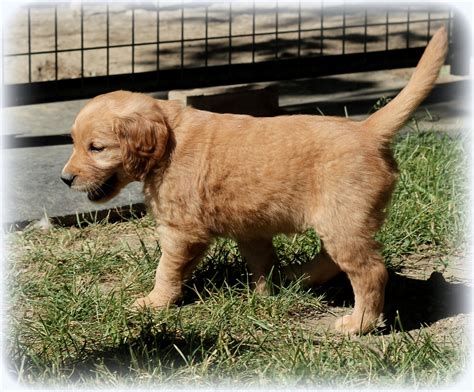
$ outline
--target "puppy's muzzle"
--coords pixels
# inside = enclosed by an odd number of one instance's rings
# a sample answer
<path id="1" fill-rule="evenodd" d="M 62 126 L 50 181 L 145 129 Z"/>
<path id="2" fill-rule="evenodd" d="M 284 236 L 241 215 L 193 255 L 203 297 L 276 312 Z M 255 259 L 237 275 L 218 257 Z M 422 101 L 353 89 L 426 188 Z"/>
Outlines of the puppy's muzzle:
<path id="1" fill-rule="evenodd" d="M 64 173 L 64 171 L 61 175 L 61 179 L 64 183 L 70 187 L 71 187 L 73 183 L 75 178 L 77 176 L 69 173 Z"/>

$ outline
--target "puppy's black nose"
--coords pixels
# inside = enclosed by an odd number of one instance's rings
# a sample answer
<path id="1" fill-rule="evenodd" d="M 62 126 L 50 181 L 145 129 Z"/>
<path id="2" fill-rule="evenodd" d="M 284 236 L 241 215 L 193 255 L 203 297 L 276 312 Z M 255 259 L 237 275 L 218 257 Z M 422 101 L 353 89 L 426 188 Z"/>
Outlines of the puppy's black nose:
<path id="1" fill-rule="evenodd" d="M 76 176 L 72 174 L 68 173 L 62 173 L 61 175 L 61 179 L 64 183 L 70 187 L 71 187 L 72 184 Z"/>

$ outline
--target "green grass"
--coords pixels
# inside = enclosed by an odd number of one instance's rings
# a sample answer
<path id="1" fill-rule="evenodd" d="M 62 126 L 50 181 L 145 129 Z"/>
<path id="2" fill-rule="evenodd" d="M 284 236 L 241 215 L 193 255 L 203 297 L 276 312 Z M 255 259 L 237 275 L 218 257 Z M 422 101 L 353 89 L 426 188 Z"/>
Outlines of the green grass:
<path id="1" fill-rule="evenodd" d="M 401 256 L 414 253 L 429 248 L 438 252 L 449 252 L 462 247 L 466 242 L 466 234 L 468 210 L 467 204 L 468 190 L 466 141 L 462 137 L 453 139 L 449 135 L 428 132 L 426 133 L 410 133 L 399 138 L 394 150 L 400 169 L 400 178 L 394 194 L 387 221 L 378 238 L 384 244 L 384 255 L 395 260 Z"/>
<path id="2" fill-rule="evenodd" d="M 157 312 L 132 313 L 128 308 L 134 298 L 150 290 L 160 251 L 155 238 L 151 219 L 147 217 L 114 224 L 98 222 L 79 228 L 55 227 L 46 232 L 31 228 L 8 236 L 5 247 L 10 250 L 7 282 L 9 296 L 7 347 L 11 376 L 21 383 L 29 385 L 83 384 L 89 386 L 111 386 L 126 384 L 135 387 L 168 383 L 194 386 L 219 384 L 255 386 L 273 383 L 286 386 L 313 385 L 347 387 L 375 385 L 424 386 L 450 384 L 466 368 L 467 354 L 462 335 L 454 333 L 440 336 L 428 329 L 415 332 L 376 333 L 361 337 L 342 337 L 317 326 L 317 320 L 331 311 L 321 296 L 294 283 L 270 297 L 259 297 L 248 291 L 246 271 L 233 241 L 220 240 L 212 247 L 205 261 L 195 272 L 180 306 Z M 431 133 L 414 133 L 399 138 L 393 147 L 402 172 L 385 225 L 379 236 L 387 264 L 398 268 L 409 255 L 421 253 L 450 255 L 464 252 L 467 196 L 465 140 Z M 282 263 L 306 261 L 317 253 L 319 244 L 315 232 L 292 237 L 278 236 L 274 242 Z"/>

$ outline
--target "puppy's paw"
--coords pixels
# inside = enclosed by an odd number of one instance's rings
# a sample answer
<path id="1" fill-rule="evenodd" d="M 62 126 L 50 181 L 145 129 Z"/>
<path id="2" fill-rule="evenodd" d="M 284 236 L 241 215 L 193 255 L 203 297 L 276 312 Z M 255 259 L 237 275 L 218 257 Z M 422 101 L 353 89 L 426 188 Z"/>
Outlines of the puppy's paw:
<path id="1" fill-rule="evenodd" d="M 148 295 L 148 296 L 143 297 L 136 300 L 135 301 L 132 305 L 132 309 L 137 310 L 150 309 L 154 309 L 165 308 L 168 304 L 168 302 L 164 302 L 152 297 Z"/>
<path id="2" fill-rule="evenodd" d="M 352 315 L 346 315 L 336 320 L 335 327 L 336 331 L 342 333 L 351 335 L 355 335 L 367 332 L 370 328 L 367 323 L 361 322 L 360 318 L 356 318 Z"/>
<path id="3" fill-rule="evenodd" d="M 363 334 L 371 331 L 377 326 L 379 318 L 378 317 L 374 317 L 369 320 L 363 320 L 353 315 L 346 315 L 336 320 L 335 327 L 335 331 L 346 334 L 351 335 Z"/>
<path id="4" fill-rule="evenodd" d="M 254 290 L 256 294 L 263 296 L 270 296 L 272 293 L 272 286 L 270 282 L 267 282 L 266 278 L 261 278 L 255 283 L 254 284 Z"/>

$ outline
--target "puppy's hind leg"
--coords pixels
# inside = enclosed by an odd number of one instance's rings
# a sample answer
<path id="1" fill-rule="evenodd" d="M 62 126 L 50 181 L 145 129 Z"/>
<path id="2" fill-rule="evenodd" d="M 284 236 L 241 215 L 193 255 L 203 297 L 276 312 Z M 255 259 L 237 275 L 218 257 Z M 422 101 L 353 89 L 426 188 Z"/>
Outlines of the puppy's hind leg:
<path id="1" fill-rule="evenodd" d="M 343 240 L 344 235 L 342 235 L 335 241 L 326 241 L 328 252 L 338 265 L 342 271 L 346 273 L 351 283 L 354 292 L 355 306 L 352 314 L 344 316 L 336 321 L 335 327 L 338 331 L 352 334 L 359 333 L 365 333 L 375 327 L 383 310 L 384 302 L 385 287 L 388 279 L 388 273 L 383 262 L 378 250 L 378 244 L 372 239 L 352 237 L 350 240 Z"/>
<path id="2" fill-rule="evenodd" d="M 283 268 L 283 275 L 290 280 L 302 279 L 304 283 L 311 285 L 321 285 L 328 281 L 341 272 L 340 266 L 338 266 L 327 252 L 322 242 L 321 251 L 310 261 L 302 265 L 289 265 Z"/>
<path id="3" fill-rule="evenodd" d="M 257 293 L 265 295 L 269 295 L 271 292 L 271 288 L 267 280 L 271 278 L 272 269 L 277 262 L 277 258 L 273 247 L 272 240 L 267 238 L 259 238 L 261 239 L 241 240 L 237 241 L 240 252 L 247 264 L 251 277 L 251 283 Z"/>

